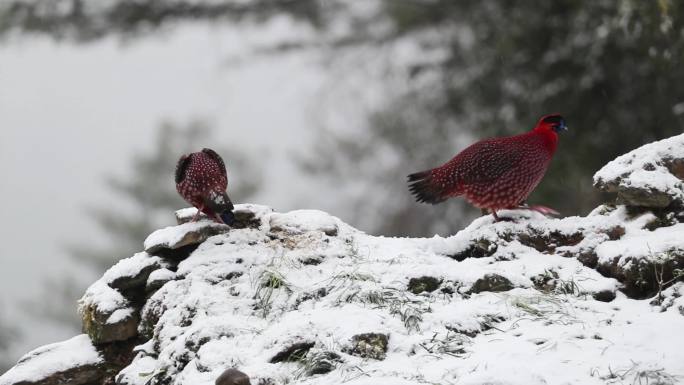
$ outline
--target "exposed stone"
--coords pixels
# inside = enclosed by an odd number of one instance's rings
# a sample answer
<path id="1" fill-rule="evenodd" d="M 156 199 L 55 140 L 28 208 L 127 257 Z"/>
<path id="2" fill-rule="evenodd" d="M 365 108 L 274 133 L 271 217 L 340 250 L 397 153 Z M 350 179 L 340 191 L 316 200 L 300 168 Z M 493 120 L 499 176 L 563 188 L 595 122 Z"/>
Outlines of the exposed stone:
<path id="1" fill-rule="evenodd" d="M 190 254 L 196 250 L 199 246 L 199 242 L 198 244 L 191 244 L 174 249 L 160 249 L 155 251 L 155 255 L 163 258 L 169 265 L 169 269 L 175 271 L 178 264 L 190 256 Z"/>
<path id="2" fill-rule="evenodd" d="M 232 368 L 225 371 L 216 379 L 215 384 L 218 385 L 250 385 L 250 379 L 248 375 L 236 369 Z"/>
<path id="3" fill-rule="evenodd" d="M 140 322 L 138 327 L 138 331 L 141 337 L 150 340 L 153 336 L 155 327 L 166 308 L 163 304 L 163 296 L 158 295 L 165 290 L 166 286 L 164 286 L 148 300 L 141 311 Z"/>
<path id="4" fill-rule="evenodd" d="M 679 135 L 670 138 L 648 144 L 621 156 L 610 162 L 594 175 L 594 186 L 603 192 L 617 193 L 617 202 L 624 205 L 655 208 L 680 207 L 684 204 L 684 185 L 682 176 L 684 167 L 684 150 L 684 135 Z"/>
<path id="5" fill-rule="evenodd" d="M 314 342 L 304 341 L 306 342 L 298 342 L 291 345 L 287 347 L 283 350 L 279 352 L 269 360 L 270 363 L 287 362 L 293 362 L 298 361 L 305 357 L 309 350 L 314 346 Z"/>
<path id="6" fill-rule="evenodd" d="M 431 292 L 435 291 L 440 286 L 441 280 L 433 277 L 427 276 L 423 276 L 418 278 L 410 278 L 408 285 L 408 290 L 415 294 L 419 294 L 425 292 Z"/>
<path id="7" fill-rule="evenodd" d="M 579 254 L 576 256 L 577 260 L 583 264 L 583 265 L 588 267 L 591 268 L 596 268 L 598 263 L 598 257 L 594 250 L 590 250 L 588 251 L 584 251 Z"/>
<path id="8" fill-rule="evenodd" d="M 659 208 L 664 208 L 669 206 L 674 201 L 673 197 L 669 193 L 652 188 L 648 189 L 628 186 L 625 186 L 615 190 L 618 194 L 617 201 L 618 204 L 623 204 L 631 206 L 637 206 Z"/>
<path id="9" fill-rule="evenodd" d="M 351 344 L 343 349 L 346 353 L 364 358 L 370 358 L 378 360 L 384 360 L 388 349 L 389 335 L 380 333 L 366 333 L 353 336 L 351 340 Z"/>
<path id="10" fill-rule="evenodd" d="M 626 229 L 622 226 L 621 225 L 617 225 L 607 230 L 605 233 L 610 238 L 608 239 L 612 241 L 621 239 L 626 233 Z"/>
<path id="11" fill-rule="evenodd" d="M 514 286 L 511 281 L 504 277 L 500 275 L 496 274 L 488 274 L 483 277 L 477 280 L 472 286 L 469 291 L 469 293 L 492 292 L 501 292 L 511 290 L 515 287 Z"/>
<path id="12" fill-rule="evenodd" d="M 148 295 L 156 291 L 168 282 L 172 281 L 176 278 L 176 274 L 172 271 L 168 269 L 164 268 L 155 271 L 150 274 L 147 280 L 145 290 Z"/>
<path id="13" fill-rule="evenodd" d="M 117 291 L 106 285 L 102 279 L 89 287 L 84 296 L 79 302 L 79 311 L 81 315 L 83 332 L 87 334 L 96 345 L 116 341 L 124 341 L 137 336 L 137 327 L 139 319 L 138 309 L 132 307 L 130 301 L 124 297 Z"/>
<path id="14" fill-rule="evenodd" d="M 334 370 L 337 366 L 337 364 L 343 362 L 340 355 L 331 351 L 323 351 L 321 352 L 309 353 L 306 358 L 306 362 L 305 366 L 306 370 L 306 374 L 310 376 L 315 375 L 328 373 Z"/>
<path id="15" fill-rule="evenodd" d="M 636 258 L 630 257 L 623 260 L 619 257 L 614 258 L 613 261 L 601 263 L 597 266 L 597 270 L 605 276 L 614 278 L 623 284 L 621 291 L 631 298 L 638 299 L 650 298 L 660 290 L 662 290 L 677 282 L 675 275 L 684 268 L 684 251 L 672 252 L 669 259 L 656 263 L 645 258 Z M 661 282 L 669 284 L 661 287 L 661 283 L 657 281 L 657 277 L 660 277 Z M 658 269 L 658 275 L 656 275 L 656 269 Z"/>
<path id="16" fill-rule="evenodd" d="M 95 344 L 100 344 L 117 341 L 125 341 L 138 335 L 137 331 L 139 320 L 138 310 L 131 308 L 119 309 L 109 314 L 106 312 L 101 312 L 95 307 L 89 307 L 84 308 L 82 315 L 83 327 L 83 332 L 87 334 L 92 339 Z"/>
<path id="17" fill-rule="evenodd" d="M 325 257 L 318 255 L 320 256 L 309 256 L 300 258 L 300 262 L 305 265 L 318 265 L 323 262 L 324 258 Z"/>
<path id="18" fill-rule="evenodd" d="M 249 207 L 241 207 L 234 210 L 235 221 L 232 226 L 235 228 L 258 228 L 263 225 L 258 212 Z"/>
<path id="19" fill-rule="evenodd" d="M 162 263 L 160 258 L 150 256 L 146 253 L 139 253 L 132 257 L 122 260 L 105 273 L 104 277 L 110 287 L 118 290 L 123 293 L 130 290 L 138 290 L 144 288 L 151 273 L 163 267 Z"/>
<path id="20" fill-rule="evenodd" d="M 177 226 L 173 226 L 158 230 L 154 232 L 145 240 L 144 245 L 145 251 L 150 254 L 155 254 L 161 250 L 168 249 L 174 250 L 191 245 L 197 245 L 203 242 L 210 237 L 230 231 L 231 227 L 226 225 L 207 221 L 202 221 L 198 222 L 186 223 Z"/>
<path id="21" fill-rule="evenodd" d="M 544 274 L 540 274 L 531 278 L 531 280 L 536 289 L 546 293 L 549 293 L 555 291 L 557 287 L 558 273 L 554 271 L 548 271 Z"/>
<path id="22" fill-rule="evenodd" d="M 481 314 L 477 320 L 477 326 L 473 326 L 470 322 L 466 325 L 459 323 L 450 323 L 445 325 L 447 330 L 464 335 L 468 337 L 473 338 L 481 333 L 495 328 L 495 324 L 505 321 L 505 317 L 499 314 Z"/>
<path id="23" fill-rule="evenodd" d="M 578 244 L 584 239 L 584 235 L 580 232 L 575 232 L 570 234 L 566 234 L 558 231 L 553 231 L 548 234 L 543 233 L 531 228 L 526 232 L 513 235 L 510 239 L 516 239 L 525 246 L 531 247 L 542 253 L 554 252 L 557 247 L 566 246 L 573 246 Z"/>
<path id="24" fill-rule="evenodd" d="M 454 259 L 458 261 L 462 261 L 468 258 L 480 258 L 492 256 L 497 250 L 498 246 L 494 243 L 486 239 L 479 239 L 473 241 L 467 248 L 459 252 L 453 254 L 449 254 L 448 257 Z"/>
<path id="25" fill-rule="evenodd" d="M 674 159 L 666 159 L 664 162 L 665 167 L 669 170 L 671 174 L 684 181 L 684 158 L 676 158 Z"/>
<path id="26" fill-rule="evenodd" d="M 602 290 L 604 291 L 597 292 L 592 295 L 595 300 L 603 302 L 609 302 L 613 301 L 616 297 L 616 293 L 614 291 L 608 290 Z"/>

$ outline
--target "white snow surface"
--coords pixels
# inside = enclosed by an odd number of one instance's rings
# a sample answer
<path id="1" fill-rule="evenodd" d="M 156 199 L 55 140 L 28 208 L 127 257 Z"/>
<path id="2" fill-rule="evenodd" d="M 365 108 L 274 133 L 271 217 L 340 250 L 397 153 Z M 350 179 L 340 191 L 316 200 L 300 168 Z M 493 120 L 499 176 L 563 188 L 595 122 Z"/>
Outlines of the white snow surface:
<path id="1" fill-rule="evenodd" d="M 625 263 L 630 259 L 645 259 L 650 261 L 660 258 L 668 258 L 664 253 L 675 251 L 684 252 L 684 224 L 680 223 L 675 225 L 656 229 L 653 231 L 649 231 L 641 229 L 634 229 L 630 237 L 614 241 L 608 241 L 598 246 L 596 250 L 600 262 L 610 262 L 619 257 L 621 265 Z"/>
<path id="2" fill-rule="evenodd" d="M 119 309 L 125 308 L 129 307 L 129 301 L 118 291 L 108 286 L 104 279 L 100 279 L 89 287 L 84 295 L 79 301 L 79 311 L 82 313 L 84 309 L 95 305 L 100 312 L 105 313 L 112 313 Z"/>
<path id="3" fill-rule="evenodd" d="M 104 363 L 103 359 L 95 349 L 87 335 L 83 334 L 65 341 L 40 347 L 22 357 L 16 366 L 12 368 L 0 377 L 0 385 L 7 385 L 37 381 L 55 373 L 63 372 L 72 368 L 89 365 L 95 365 Z"/>
<path id="4" fill-rule="evenodd" d="M 153 282 L 158 281 L 169 281 L 175 279 L 176 275 L 176 273 L 168 269 L 164 268 L 162 268 L 151 273 L 149 277 L 148 276 L 147 285 L 148 285 Z"/>
<path id="5" fill-rule="evenodd" d="M 152 340 L 139 348 L 134 362 L 119 374 L 119 379 L 133 385 L 144 385 L 153 376 L 170 376 L 172 384 L 211 385 L 226 368 L 235 367 L 251 376 L 253 385 L 269 378 L 275 384 L 325 385 L 342 383 L 355 385 L 482 384 L 607 384 L 618 374 L 627 383 L 647 378 L 652 382 L 659 376 L 684 382 L 684 362 L 681 358 L 684 319 L 675 306 L 665 309 L 651 306 L 648 300 L 631 300 L 619 292 L 610 304 L 592 299 L 591 293 L 617 290 L 619 282 L 604 277 L 567 255 L 598 247 L 601 259 L 628 251 L 644 257 L 648 251 L 644 237 L 653 237 L 654 247 L 664 241 L 681 246 L 675 235 L 684 229 L 679 225 L 650 232 L 643 229 L 650 215 L 629 219 L 624 208 L 602 208 L 587 216 L 550 220 L 534 212 L 512 211 L 500 213 L 517 221 L 494 223 L 490 217 L 482 217 L 452 237 L 419 239 L 374 237 L 363 233 L 323 212 L 310 210 L 276 214 L 260 206 L 251 206 L 263 220 L 260 228 L 235 229 L 209 238 L 178 266 L 174 281 L 168 282 L 147 301 L 141 316 L 159 315 Z M 314 375 L 306 374 L 306 362 L 268 362 L 278 353 L 298 342 L 314 343 L 311 352 L 334 351 L 342 360 L 331 373 Z M 352 336 L 364 333 L 389 334 L 389 348 L 383 361 L 348 354 Z M 571 235 L 579 232 L 584 235 L 578 243 L 541 251 L 505 237 L 510 234 Z M 489 273 L 507 277 L 516 287 L 508 292 L 469 294 L 471 284 Z M 465 251 L 473 242 L 485 240 L 495 243 L 498 249 L 490 256 L 459 261 L 448 257 Z M 555 274 L 559 282 L 572 287 L 571 293 L 537 291 L 530 278 Z M 406 289 L 410 279 L 425 276 L 440 279 L 440 289 L 415 295 Z M 182 236 L 194 224 L 167 228 L 154 242 L 165 242 Z M 609 241 L 606 232 L 618 225 L 626 227 L 621 240 Z"/>
<path id="6" fill-rule="evenodd" d="M 144 249 L 147 250 L 156 245 L 164 244 L 169 245 L 174 245 L 181 241 L 186 234 L 191 231 L 198 231 L 207 227 L 213 227 L 228 228 L 228 226 L 208 220 L 201 220 L 203 221 L 189 222 L 175 226 L 171 226 L 157 230 L 147 237 L 144 242 Z"/>
<path id="7" fill-rule="evenodd" d="M 684 133 L 673 137 L 650 143 L 623 155 L 608 163 L 593 176 L 594 183 L 618 184 L 624 187 L 631 187 L 643 189 L 653 189 L 667 193 L 676 199 L 684 202 L 684 186 L 682 181 L 670 173 L 662 160 L 684 159 Z"/>
<path id="8" fill-rule="evenodd" d="M 106 284 L 110 284 L 120 277 L 134 277 L 142 270 L 147 267 L 156 264 L 164 265 L 164 264 L 161 258 L 155 256 L 151 256 L 145 252 L 139 252 L 129 258 L 122 259 L 109 269 L 105 273 L 102 278 Z"/>

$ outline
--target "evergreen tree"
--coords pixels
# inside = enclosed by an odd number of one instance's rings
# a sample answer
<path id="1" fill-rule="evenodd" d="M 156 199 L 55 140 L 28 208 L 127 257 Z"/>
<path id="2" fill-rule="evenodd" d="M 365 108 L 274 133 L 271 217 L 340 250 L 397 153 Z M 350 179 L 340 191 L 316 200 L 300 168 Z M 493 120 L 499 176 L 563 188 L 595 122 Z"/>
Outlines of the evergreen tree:
<path id="1" fill-rule="evenodd" d="M 684 102 L 679 84 L 684 84 L 684 72 L 679 70 L 684 54 L 684 1 L 605 0 L 586 1 L 566 0 L 539 2 L 423 0 L 351 0 L 157 1 L 144 2 L 116 0 L 99 5 L 81 0 L 40 1 L 36 0 L 11 0 L 0 6 L 0 35 L 18 31 L 44 33 L 59 39 L 88 41 L 115 34 L 129 38 L 170 28 L 180 21 L 207 21 L 216 23 L 263 22 L 277 15 L 287 15 L 316 29 L 316 36 L 275 47 L 274 52 L 302 48 L 319 49 L 331 56 L 333 65 L 343 66 L 350 61 L 336 61 L 341 55 L 358 56 L 360 62 L 388 52 L 386 82 L 406 84 L 405 92 L 386 94 L 386 102 L 370 111 L 365 132 L 354 138 L 342 135 L 321 137 L 311 159 L 301 163 L 317 178 L 330 178 L 337 181 L 360 168 L 352 198 L 338 197 L 345 204 L 336 210 L 352 213 L 350 220 L 375 233 L 422 235 L 453 230 L 469 219 L 459 215 L 461 203 L 447 203 L 449 209 L 418 206 L 409 199 L 404 180 L 407 173 L 433 166 L 447 160 L 465 145 L 464 139 L 518 133 L 531 128 L 540 115 L 554 111 L 564 114 L 571 130 L 562 136 L 560 148 L 547 176 L 529 200 L 554 207 L 566 214 L 586 213 L 602 199 L 591 187 L 591 175 L 605 162 L 644 143 L 679 133 L 684 122 Z M 407 58 L 387 47 L 399 47 L 409 42 L 419 49 Z M 359 62 L 341 70 L 358 73 Z M 383 212 L 383 216 L 368 220 L 369 212 Z M 318 165 L 322 157 L 337 160 Z M 389 153 L 396 163 L 384 163 Z M 357 168 L 361 160 L 370 167 Z M 322 195 L 338 194 L 337 189 Z"/>
<path id="2" fill-rule="evenodd" d="M 568 215 L 586 213 L 603 199 L 591 186 L 592 174 L 606 162 L 627 151 L 648 142 L 681 133 L 684 122 L 684 103 L 680 85 L 684 83 L 684 72 L 679 70 L 684 58 L 684 3 L 669 1 L 646 2 L 633 0 L 580 2 L 569 0 L 546 2 L 470 1 L 386 1 L 373 21 L 382 20 L 389 24 L 377 37 L 363 40 L 367 44 L 384 48 L 413 41 L 419 49 L 411 59 L 402 62 L 389 60 L 387 81 L 407 82 L 407 90 L 399 94 L 388 94 L 386 103 L 372 113 L 365 131 L 357 137 L 338 140 L 321 140 L 312 160 L 337 151 L 333 162 L 307 168 L 318 176 L 335 180 L 350 180 L 344 175 L 359 169 L 366 184 L 355 188 L 355 199 L 346 200 L 350 209 L 363 206 L 354 222 L 371 212 L 383 212 L 379 221 L 365 228 L 370 231 L 395 235 L 428 235 L 457 230 L 462 218 L 451 211 L 460 204 L 451 202 L 439 207 L 439 211 L 410 201 L 404 180 L 407 174 L 442 164 L 466 145 L 458 138 L 470 133 L 474 138 L 521 133 L 533 127 L 540 115 L 552 112 L 563 113 L 571 130 L 561 135 L 559 149 L 549 171 L 529 201 L 553 206 Z M 395 161 L 384 168 L 383 160 L 388 152 Z"/>
<path id="3" fill-rule="evenodd" d="M 17 334 L 16 330 L 7 324 L 5 319 L 1 316 L 0 312 L 0 374 L 3 373 L 11 367 L 14 363 L 8 356 L 8 351 L 12 342 L 17 338 Z"/>

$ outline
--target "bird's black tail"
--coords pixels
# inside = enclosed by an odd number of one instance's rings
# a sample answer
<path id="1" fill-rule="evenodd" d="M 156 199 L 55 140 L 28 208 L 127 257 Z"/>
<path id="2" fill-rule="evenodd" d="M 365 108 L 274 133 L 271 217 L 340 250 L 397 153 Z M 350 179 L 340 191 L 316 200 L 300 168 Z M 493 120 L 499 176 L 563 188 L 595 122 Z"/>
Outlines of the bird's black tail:
<path id="1" fill-rule="evenodd" d="M 444 190 L 435 180 L 433 174 L 433 170 L 428 170 L 409 175 L 408 178 L 410 192 L 414 195 L 416 201 L 424 203 L 437 204 L 444 201 L 449 197 L 444 194 Z"/>
<path id="2" fill-rule="evenodd" d="M 210 193 L 209 199 L 206 199 L 205 202 L 206 206 L 214 212 L 225 224 L 230 225 L 234 223 L 235 219 L 233 212 L 234 206 L 227 194 L 224 192 L 220 193 Z"/>

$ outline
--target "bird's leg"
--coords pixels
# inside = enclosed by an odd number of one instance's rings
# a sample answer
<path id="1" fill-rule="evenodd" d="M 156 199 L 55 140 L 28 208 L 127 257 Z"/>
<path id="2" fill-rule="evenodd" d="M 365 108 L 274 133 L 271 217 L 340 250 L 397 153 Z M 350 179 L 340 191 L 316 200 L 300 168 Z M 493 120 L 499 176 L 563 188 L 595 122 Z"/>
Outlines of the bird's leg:
<path id="1" fill-rule="evenodd" d="M 225 221 L 223 221 L 223 220 L 219 215 L 215 214 L 213 216 L 214 221 L 220 224 L 222 224 L 226 225 Z"/>
<path id="2" fill-rule="evenodd" d="M 197 212 L 193 217 L 191 221 L 192 222 L 196 222 L 198 221 L 200 217 L 202 212 L 200 208 L 199 209 L 198 207 Z"/>
<path id="3" fill-rule="evenodd" d="M 496 213 L 497 212 L 493 209 L 482 208 L 481 211 L 481 212 L 483 215 L 487 215 L 491 212 L 495 220 L 495 222 L 498 222 L 502 220 Z"/>
<path id="4" fill-rule="evenodd" d="M 551 208 L 545 206 L 539 205 L 533 205 L 531 206 L 526 203 L 524 201 L 519 204 L 517 208 L 522 209 L 534 211 L 541 213 L 541 214 L 546 216 L 551 215 L 556 216 L 561 214 L 557 211 Z"/>

